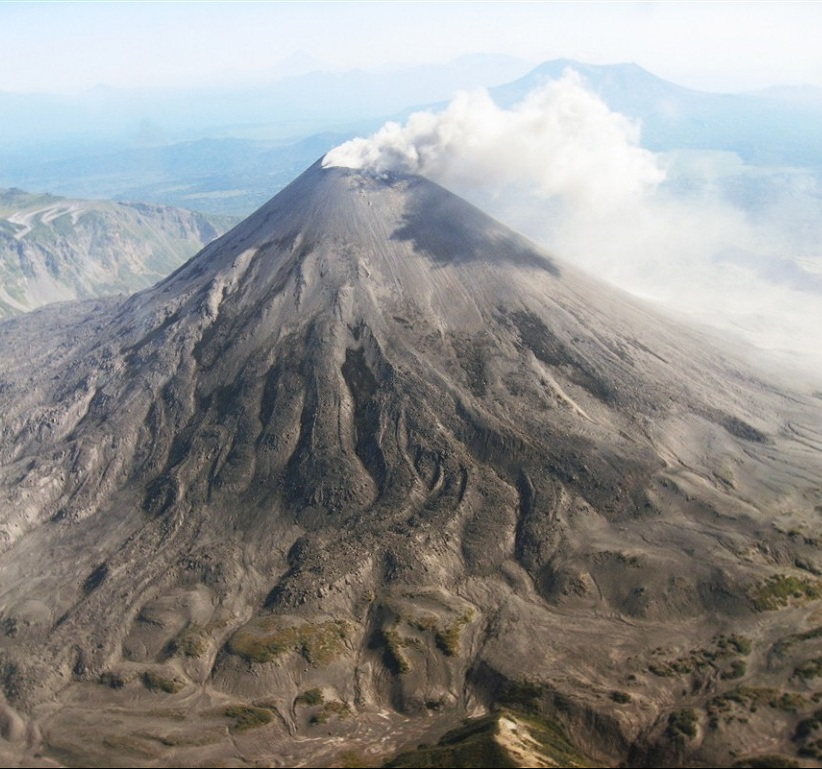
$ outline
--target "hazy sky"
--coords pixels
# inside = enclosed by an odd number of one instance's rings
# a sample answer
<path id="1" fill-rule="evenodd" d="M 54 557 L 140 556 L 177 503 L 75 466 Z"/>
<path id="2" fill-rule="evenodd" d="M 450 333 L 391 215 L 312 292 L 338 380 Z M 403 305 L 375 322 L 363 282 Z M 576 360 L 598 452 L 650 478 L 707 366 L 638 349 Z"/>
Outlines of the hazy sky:
<path id="1" fill-rule="evenodd" d="M 735 91 L 782 83 L 822 85 L 822 2 L 397 2 L 141 2 L 0 2 L 0 91 L 62 91 L 87 88 L 100 83 L 121 86 L 195 85 L 262 75 L 296 52 L 302 52 L 337 69 L 375 68 L 388 63 L 406 64 L 446 61 L 468 52 L 502 52 L 536 62 L 559 57 L 573 57 L 597 64 L 632 60 L 664 78 L 698 89 Z"/>

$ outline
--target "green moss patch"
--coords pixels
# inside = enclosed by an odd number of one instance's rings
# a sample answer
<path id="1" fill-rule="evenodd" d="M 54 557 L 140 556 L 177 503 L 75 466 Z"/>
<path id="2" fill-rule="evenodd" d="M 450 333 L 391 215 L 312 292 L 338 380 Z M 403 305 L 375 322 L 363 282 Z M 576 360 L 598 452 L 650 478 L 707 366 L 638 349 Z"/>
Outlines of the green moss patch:
<path id="1" fill-rule="evenodd" d="M 544 687 L 539 684 L 525 680 L 521 681 L 508 681 L 498 698 L 499 704 L 522 713 L 538 713 L 540 708 L 540 701 L 544 692 Z"/>
<path id="2" fill-rule="evenodd" d="M 793 739 L 795 742 L 800 743 L 798 754 L 803 757 L 813 759 L 818 761 L 822 759 L 822 738 L 819 737 L 819 731 L 822 726 L 822 710 L 817 710 L 813 715 L 802 720 L 797 725 Z"/>
<path id="3" fill-rule="evenodd" d="M 514 722 L 517 731 L 541 758 L 539 764 L 526 764 L 535 765 L 573 767 L 584 767 L 593 765 L 574 747 L 558 724 L 542 719 L 515 715 L 502 711 L 486 717 L 470 721 L 463 726 L 448 733 L 434 746 L 420 746 L 417 750 L 399 755 L 384 766 L 389 767 L 515 767 L 524 765 L 507 750 L 504 741 L 500 739 L 500 722 L 504 718 Z"/>
<path id="4" fill-rule="evenodd" d="M 720 677 L 725 680 L 732 680 L 742 678 L 747 671 L 747 666 L 744 660 L 734 660 L 727 669 L 723 670 Z"/>
<path id="5" fill-rule="evenodd" d="M 697 732 L 697 717 L 695 712 L 692 708 L 687 708 L 672 712 L 669 716 L 666 734 L 675 741 L 683 742 L 696 736 Z"/>
<path id="6" fill-rule="evenodd" d="M 708 702 L 707 709 L 710 728 L 717 728 L 721 719 L 730 724 L 734 719 L 739 720 L 739 712 L 754 713 L 761 708 L 765 707 L 787 713 L 794 714 L 807 705 L 806 699 L 803 695 L 792 692 L 781 692 L 773 688 L 757 687 L 744 687 L 740 686 L 715 697 Z"/>
<path id="7" fill-rule="evenodd" d="M 724 635 L 719 636 L 716 643 L 718 649 L 725 651 L 731 651 L 743 656 L 749 655 L 752 649 L 751 640 L 744 636 L 736 634 L 732 634 L 728 636 Z"/>
<path id="8" fill-rule="evenodd" d="M 810 659 L 803 662 L 796 667 L 794 671 L 795 675 L 804 680 L 808 680 L 822 676 L 822 657 L 817 657 L 819 658 Z"/>
<path id="9" fill-rule="evenodd" d="M 347 750 L 340 754 L 336 764 L 344 769 L 360 769 L 374 766 L 374 764 L 360 752 L 353 750 Z"/>
<path id="10" fill-rule="evenodd" d="M 126 735 L 113 735 L 105 737 L 101 743 L 107 748 L 116 752 L 143 759 L 156 759 L 160 756 L 160 752 L 145 741 L 137 737 Z"/>
<path id="11" fill-rule="evenodd" d="M 185 629 L 174 639 L 169 644 L 169 652 L 173 655 L 179 655 L 191 658 L 198 658 L 202 656 L 206 653 L 208 646 L 208 635 L 206 629 L 196 625 L 191 625 Z"/>
<path id="12" fill-rule="evenodd" d="M 146 688 L 153 692 L 172 694 L 179 692 L 184 688 L 184 684 L 176 679 L 166 677 L 154 671 L 144 671 L 141 676 L 141 680 Z"/>
<path id="13" fill-rule="evenodd" d="M 473 618 L 473 612 L 469 610 L 456 619 L 455 621 L 441 628 L 439 626 L 435 631 L 435 642 L 437 647 L 447 656 L 458 656 L 461 646 L 461 638 L 463 627 L 471 622 Z"/>
<path id="14" fill-rule="evenodd" d="M 380 635 L 385 651 L 386 662 L 389 669 L 396 674 L 405 674 L 411 671 L 411 666 L 403 651 L 404 640 L 393 625 L 392 627 L 381 629 Z"/>
<path id="15" fill-rule="evenodd" d="M 811 601 L 822 598 L 822 582 L 808 578 L 785 575 L 774 575 L 753 587 L 749 592 L 755 608 L 759 611 L 766 611 L 775 610 L 791 605 L 804 605 Z"/>
<path id="16" fill-rule="evenodd" d="M 319 711 L 312 716 L 311 721 L 312 724 L 323 724 L 334 718 L 342 720 L 351 717 L 351 710 L 348 704 L 338 701 L 328 701 L 323 704 Z"/>
<path id="17" fill-rule="evenodd" d="M 717 671 L 724 680 L 738 678 L 745 674 L 747 667 L 746 663 L 737 657 L 749 655 L 752 649 L 751 641 L 743 635 L 718 635 L 711 647 L 694 649 L 683 656 L 671 659 L 660 658 L 650 663 L 648 670 L 655 675 L 662 677 L 671 677 L 687 675 L 693 673 L 702 674 L 712 671 Z M 653 654 L 660 654 L 662 650 L 658 649 Z"/>
<path id="18" fill-rule="evenodd" d="M 321 705 L 324 701 L 324 697 L 320 688 L 313 688 L 298 695 L 295 700 L 295 705 L 312 706 L 316 706 Z"/>
<path id="19" fill-rule="evenodd" d="M 615 702 L 619 704 L 626 704 L 632 701 L 631 695 L 627 692 L 618 690 L 615 690 L 610 693 L 610 698 Z"/>
<path id="20" fill-rule="evenodd" d="M 248 624 L 234 634 L 227 643 L 227 651 L 250 662 L 260 664 L 276 661 L 278 657 L 288 654 L 300 654 L 310 665 L 321 666 L 328 664 L 345 651 L 345 643 L 351 631 L 346 621 L 329 621 L 315 624 L 311 623 L 282 627 L 276 618 L 265 618 Z"/>
<path id="21" fill-rule="evenodd" d="M 273 720 L 273 715 L 270 710 L 263 708 L 248 706 L 232 706 L 225 709 L 224 715 L 229 718 L 234 719 L 234 723 L 231 727 L 231 731 L 245 731 L 267 725 Z"/>

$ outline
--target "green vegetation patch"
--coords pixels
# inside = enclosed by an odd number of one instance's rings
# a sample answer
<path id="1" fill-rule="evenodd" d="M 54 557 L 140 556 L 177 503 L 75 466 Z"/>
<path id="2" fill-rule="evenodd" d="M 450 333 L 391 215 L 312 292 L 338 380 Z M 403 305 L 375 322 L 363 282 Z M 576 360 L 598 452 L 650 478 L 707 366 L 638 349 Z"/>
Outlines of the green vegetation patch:
<path id="1" fill-rule="evenodd" d="M 774 575 L 752 588 L 750 594 L 755 608 L 759 611 L 775 610 L 790 605 L 803 605 L 811 601 L 822 598 L 822 581 L 807 578 L 785 575 Z"/>
<path id="2" fill-rule="evenodd" d="M 404 641 L 394 626 L 381 629 L 380 636 L 384 646 L 387 665 L 395 674 L 405 674 L 411 671 L 411 666 L 406 656 L 403 651 Z"/>
<path id="3" fill-rule="evenodd" d="M 410 627 L 420 632 L 435 632 L 437 628 L 437 618 L 429 614 L 407 620 Z"/>
<path id="4" fill-rule="evenodd" d="M 755 687 L 738 687 L 715 697 L 708 702 L 707 709 L 710 728 L 717 728 L 721 719 L 730 724 L 737 717 L 734 711 L 742 710 L 752 713 L 756 713 L 761 706 L 787 713 L 794 714 L 807 705 L 806 698 L 800 694 L 792 692 L 781 692 L 773 688 Z"/>
<path id="5" fill-rule="evenodd" d="M 313 688 L 298 695 L 295 700 L 295 705 L 312 706 L 317 706 L 323 704 L 324 698 L 322 691 L 318 688 Z"/>
<path id="6" fill-rule="evenodd" d="M 171 694 L 177 693 L 184 688 L 184 684 L 177 680 L 163 676 L 151 670 L 142 672 L 141 679 L 145 687 L 153 692 L 161 692 Z"/>
<path id="7" fill-rule="evenodd" d="M 537 741 L 539 747 L 539 751 L 549 759 L 548 766 L 552 761 L 555 766 L 570 767 L 588 767 L 593 765 L 572 743 L 562 727 L 556 722 L 551 720 L 518 714 L 507 714 L 503 712 L 503 716 L 509 715 L 520 726 L 524 726 L 529 736 Z"/>
<path id="8" fill-rule="evenodd" d="M 448 733 L 434 746 L 420 746 L 417 750 L 399 755 L 384 766 L 389 767 L 513 767 L 523 766 L 503 746 L 498 739 L 500 719 L 508 718 L 516 723 L 518 732 L 526 732 L 525 741 L 534 746 L 535 751 L 545 757 L 544 766 L 585 767 L 592 765 L 571 743 L 560 726 L 550 721 L 501 712 L 468 722 L 463 726 Z"/>
<path id="9" fill-rule="evenodd" d="M 810 736 L 818 729 L 822 726 L 822 709 L 816 711 L 813 715 L 801 720 L 797 725 L 794 736 L 794 740 L 801 740 Z"/>
<path id="10" fill-rule="evenodd" d="M 461 615 L 453 622 L 443 628 L 437 628 L 435 632 L 435 641 L 438 648 L 447 656 L 457 656 L 460 651 L 462 628 L 473 620 L 473 611 L 469 609 Z"/>
<path id="11" fill-rule="evenodd" d="M 186 628 L 174 639 L 169 643 L 169 652 L 173 655 L 180 655 L 192 658 L 198 658 L 202 656 L 206 653 L 208 646 L 208 635 L 206 629 L 196 625 L 191 625 Z"/>
<path id="12" fill-rule="evenodd" d="M 742 678 L 747 671 L 747 663 L 743 660 L 734 660 L 727 669 L 722 671 L 721 678 L 725 680 L 732 680 Z"/>
<path id="13" fill-rule="evenodd" d="M 155 749 L 143 740 L 137 737 L 126 735 L 111 735 L 102 740 L 103 745 L 109 749 L 136 757 L 146 759 L 157 759 L 160 755 L 159 751 Z"/>
<path id="14" fill-rule="evenodd" d="M 811 659 L 803 662 L 795 668 L 794 673 L 795 675 L 804 680 L 808 680 L 822 676 L 822 657 Z"/>
<path id="15" fill-rule="evenodd" d="M 323 724 L 334 718 L 342 720 L 351 717 L 351 711 L 350 706 L 346 703 L 338 701 L 329 701 L 324 703 L 319 711 L 311 717 L 311 724 Z"/>
<path id="16" fill-rule="evenodd" d="M 725 679 L 732 679 L 741 677 L 745 674 L 747 667 L 745 662 L 734 658 L 749 655 L 752 649 L 752 643 L 747 637 L 735 634 L 718 636 L 711 647 L 694 649 L 680 657 L 672 659 L 657 659 L 648 666 L 649 672 L 661 677 L 671 677 L 716 671 Z M 662 650 L 656 650 L 654 654 L 659 654 Z"/>
<path id="17" fill-rule="evenodd" d="M 724 651 L 731 651 L 743 656 L 749 655 L 752 649 L 751 640 L 744 636 L 736 634 L 732 634 L 728 636 L 724 635 L 719 636 L 716 643 L 718 649 Z"/>
<path id="18" fill-rule="evenodd" d="M 610 692 L 610 698 L 615 702 L 619 704 L 626 704 L 632 701 L 631 695 L 627 692 L 618 690 L 615 690 Z"/>
<path id="19" fill-rule="evenodd" d="M 411 671 L 412 665 L 406 650 L 415 650 L 424 656 L 429 652 L 431 640 L 436 648 L 446 656 L 457 656 L 461 649 L 461 638 L 463 627 L 472 621 L 474 616 L 473 610 L 469 609 L 457 616 L 452 608 L 444 604 L 438 596 L 425 593 L 406 593 L 405 598 L 436 600 L 441 603 L 455 618 L 446 624 L 431 613 L 410 616 L 400 608 L 388 605 L 388 609 L 393 616 L 393 620 L 385 627 L 380 628 L 372 642 L 372 646 L 382 647 L 384 654 L 384 662 L 387 668 L 395 674 L 405 674 Z M 420 634 L 429 637 L 423 639 Z"/>
<path id="20" fill-rule="evenodd" d="M 683 742 L 696 736 L 697 732 L 697 717 L 695 711 L 690 708 L 686 708 L 670 713 L 668 720 L 668 725 L 666 729 L 666 734 L 675 741 Z"/>
<path id="21" fill-rule="evenodd" d="M 671 677 L 690 674 L 695 672 L 702 673 L 716 668 L 717 653 L 707 649 L 697 649 L 684 656 L 668 660 L 661 660 L 653 662 L 649 665 L 649 672 L 661 677 Z"/>
<path id="22" fill-rule="evenodd" d="M 349 750 L 341 752 L 336 764 L 344 769 L 360 769 L 375 766 L 372 762 L 361 753 L 355 750 Z"/>
<path id="23" fill-rule="evenodd" d="M 508 681 L 498 698 L 498 702 L 503 706 L 522 713 L 535 714 L 540 711 L 540 702 L 545 690 L 542 685 L 526 680 L 521 681 Z"/>
<path id="24" fill-rule="evenodd" d="M 273 713 L 268 709 L 249 706 L 232 706 L 225 709 L 224 715 L 229 718 L 234 719 L 234 723 L 231 728 L 231 731 L 245 731 L 267 725 L 273 720 Z"/>
<path id="25" fill-rule="evenodd" d="M 343 653 L 350 630 L 348 622 L 335 620 L 316 624 L 310 623 L 285 627 L 279 627 L 276 618 L 265 618 L 251 623 L 236 632 L 229 640 L 227 647 L 228 652 L 250 662 L 258 664 L 272 662 L 282 655 L 294 653 L 299 654 L 310 664 L 320 666 L 328 664 Z"/>
<path id="26" fill-rule="evenodd" d="M 819 731 L 822 726 L 822 709 L 816 711 L 810 716 L 800 720 L 796 727 L 793 737 L 793 741 L 800 743 L 798 754 L 803 757 L 819 760 L 822 759 L 822 739 L 819 738 Z"/>
<path id="27" fill-rule="evenodd" d="M 436 616 L 429 614 L 407 618 L 403 618 L 402 613 L 398 613 L 398 619 L 392 624 L 395 629 L 403 619 L 411 629 L 423 634 L 432 634 L 436 648 L 446 656 L 452 657 L 458 656 L 461 650 L 462 629 L 474 619 L 474 611 L 469 608 L 453 620 L 445 624 L 440 624 Z M 407 593 L 406 597 L 417 598 L 422 597 L 431 599 L 430 595 L 422 594 Z M 413 644 L 413 640 L 403 638 L 403 645 Z M 443 604 L 451 612 L 451 607 Z"/>
<path id="28" fill-rule="evenodd" d="M 520 766 L 494 739 L 496 731 L 496 718 L 492 716 L 470 724 L 448 733 L 434 746 L 419 746 L 417 750 L 401 754 L 385 764 L 384 767 L 486 767 L 490 769 L 500 767 L 511 768 Z"/>

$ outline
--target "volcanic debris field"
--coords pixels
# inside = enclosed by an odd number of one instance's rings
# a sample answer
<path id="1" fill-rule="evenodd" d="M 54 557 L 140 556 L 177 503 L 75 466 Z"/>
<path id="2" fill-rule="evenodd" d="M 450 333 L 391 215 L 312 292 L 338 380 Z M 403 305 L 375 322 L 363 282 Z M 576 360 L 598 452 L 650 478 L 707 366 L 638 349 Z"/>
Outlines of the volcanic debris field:
<path id="1" fill-rule="evenodd" d="M 50 306 L 4 322 L 0 336 L 0 755 L 9 766 L 161 766 L 819 766 L 822 754 L 822 398 L 778 385 L 712 343 L 544 252 L 452 194 L 419 176 L 365 174 L 315 164 L 269 203 L 154 287 L 132 296 Z"/>

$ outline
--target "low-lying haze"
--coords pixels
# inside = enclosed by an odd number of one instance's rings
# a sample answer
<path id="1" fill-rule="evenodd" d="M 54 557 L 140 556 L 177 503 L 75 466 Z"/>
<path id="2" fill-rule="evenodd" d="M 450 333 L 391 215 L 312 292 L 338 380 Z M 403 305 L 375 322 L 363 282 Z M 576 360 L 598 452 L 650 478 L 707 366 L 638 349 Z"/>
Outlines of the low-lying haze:
<path id="1" fill-rule="evenodd" d="M 89 3 L 0 2 L 0 91 L 66 92 L 104 84 L 121 87 L 159 87 L 241 82 L 302 71 L 318 68 L 367 69 L 445 61 L 475 51 L 505 53 L 535 62 L 563 56 L 593 62 L 634 61 L 664 77 L 690 87 L 718 91 L 738 91 L 785 83 L 822 84 L 822 63 L 818 41 L 822 18 L 822 3 L 784 2 L 539 2 L 437 2 L 421 3 L 365 2 L 306 3 L 284 2 Z"/>

